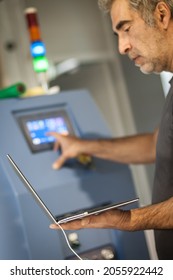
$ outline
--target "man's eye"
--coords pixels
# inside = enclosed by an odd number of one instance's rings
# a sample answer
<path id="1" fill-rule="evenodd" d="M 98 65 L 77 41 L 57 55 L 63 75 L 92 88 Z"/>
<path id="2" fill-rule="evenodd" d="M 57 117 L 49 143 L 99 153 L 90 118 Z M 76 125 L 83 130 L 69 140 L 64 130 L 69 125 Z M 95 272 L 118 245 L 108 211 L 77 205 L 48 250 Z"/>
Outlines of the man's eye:
<path id="1" fill-rule="evenodd" d="M 130 27 L 126 28 L 125 27 L 124 32 L 129 32 L 130 28 Z"/>

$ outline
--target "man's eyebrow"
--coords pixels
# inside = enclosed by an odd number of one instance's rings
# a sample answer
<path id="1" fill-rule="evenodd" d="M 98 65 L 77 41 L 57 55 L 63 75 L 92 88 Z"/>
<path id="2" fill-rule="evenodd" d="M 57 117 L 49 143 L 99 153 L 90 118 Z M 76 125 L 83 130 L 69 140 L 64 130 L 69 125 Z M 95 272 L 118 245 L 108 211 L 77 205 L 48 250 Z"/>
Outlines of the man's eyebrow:
<path id="1" fill-rule="evenodd" d="M 132 21 L 130 20 L 123 20 L 119 22 L 115 27 L 115 28 L 118 32 L 121 28 L 122 29 L 123 26 L 128 23 Z M 118 33 L 114 32 L 115 35 L 118 35 L 116 34 Z"/>

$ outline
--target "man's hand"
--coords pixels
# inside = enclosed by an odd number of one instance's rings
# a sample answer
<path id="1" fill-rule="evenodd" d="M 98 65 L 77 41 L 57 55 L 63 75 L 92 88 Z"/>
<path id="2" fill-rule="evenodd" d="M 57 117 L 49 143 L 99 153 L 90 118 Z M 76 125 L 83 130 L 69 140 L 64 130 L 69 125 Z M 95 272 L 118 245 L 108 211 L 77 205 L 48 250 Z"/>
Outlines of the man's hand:
<path id="1" fill-rule="evenodd" d="M 91 215 L 84 218 L 69 222 L 60 224 L 63 229 L 66 230 L 76 230 L 84 228 L 106 228 L 124 230 L 130 230 L 131 211 L 127 211 L 116 209 L 117 210 L 113 210 L 105 211 L 105 212 L 98 215 Z M 55 224 L 51 224 L 49 228 L 54 229 L 56 230 L 61 228 L 59 226 Z"/>
<path id="2" fill-rule="evenodd" d="M 50 132 L 46 134 L 53 136 L 56 140 L 56 141 L 54 145 L 54 150 L 57 151 L 60 147 L 61 149 L 61 154 L 58 158 L 53 164 L 53 169 L 57 169 L 61 168 L 66 161 L 67 160 L 71 158 L 74 158 L 81 154 L 79 150 L 80 146 L 79 144 L 82 140 L 74 136 L 64 135 L 54 132 Z"/>
<path id="3" fill-rule="evenodd" d="M 117 209 L 106 211 L 101 214 L 97 215 L 92 215 L 75 221 L 69 222 L 65 224 L 61 224 L 62 228 L 66 230 L 70 230 L 86 228 L 108 228 L 122 230 L 133 231 L 137 230 L 158 229 L 173 229 L 173 197 L 169 198 L 169 199 L 159 203 L 129 210 L 123 210 Z M 59 229 L 58 225 L 52 224 L 49 228 L 55 229 Z"/>

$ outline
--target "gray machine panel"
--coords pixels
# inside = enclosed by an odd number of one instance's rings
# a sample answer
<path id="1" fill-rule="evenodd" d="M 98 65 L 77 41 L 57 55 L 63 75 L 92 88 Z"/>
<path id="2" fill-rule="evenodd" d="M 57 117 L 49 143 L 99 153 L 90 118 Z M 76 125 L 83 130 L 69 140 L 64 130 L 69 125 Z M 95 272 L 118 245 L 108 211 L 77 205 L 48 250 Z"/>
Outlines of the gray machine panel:
<path id="1" fill-rule="evenodd" d="M 43 213 L 35 203 L 14 172 L 8 162 L 6 155 L 10 154 L 22 168 L 23 172 L 53 213 L 57 216 L 83 208 L 91 207 L 109 202 L 117 202 L 130 199 L 136 197 L 134 186 L 130 170 L 128 166 L 94 158 L 93 165 L 89 168 L 81 166 L 75 161 L 70 162 L 57 171 L 52 169 L 52 164 L 58 156 L 58 152 L 55 152 L 50 149 L 37 153 L 33 153 L 29 146 L 18 122 L 16 117 L 31 114 L 52 112 L 60 108 L 66 111 L 69 118 L 75 134 L 81 137 L 86 137 L 91 139 L 97 137 L 111 137 L 111 134 L 105 121 L 99 110 L 87 90 L 76 90 L 53 95 L 48 95 L 24 99 L 11 99 L 1 100 L 0 105 L 1 116 L 0 121 L 1 138 L 0 139 L 0 173 L 4 175 L 0 177 L 0 195 L 1 203 L 0 222 L 5 225 L 0 229 L 0 242 L 4 244 L 3 248 L 0 252 L 0 259 L 67 259 L 71 254 L 61 233 L 53 231 L 49 229 L 49 220 Z M 88 251 L 111 244 L 115 249 L 117 253 L 117 258 L 124 259 L 145 259 L 149 258 L 144 235 L 142 232 L 134 233 L 121 232 L 107 229 L 101 230 L 94 229 L 92 230 L 82 230 L 78 232 L 80 246 L 77 248 L 77 252 L 82 254 Z M 9 230 L 14 234 L 10 236 L 6 233 L 9 229 L 9 221 L 12 216 L 13 220 Z M 123 243 L 129 244 L 124 248 Z M 10 247 L 4 245 L 10 243 Z"/>

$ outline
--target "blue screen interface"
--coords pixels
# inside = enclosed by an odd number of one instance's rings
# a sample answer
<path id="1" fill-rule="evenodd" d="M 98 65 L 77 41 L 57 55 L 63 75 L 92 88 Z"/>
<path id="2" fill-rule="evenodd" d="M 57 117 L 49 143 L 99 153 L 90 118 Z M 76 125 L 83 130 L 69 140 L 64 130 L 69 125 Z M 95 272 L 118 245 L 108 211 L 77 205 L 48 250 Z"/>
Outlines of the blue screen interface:
<path id="1" fill-rule="evenodd" d="M 47 143 L 51 143 L 55 141 L 55 138 L 45 134 L 48 132 L 57 132 L 66 135 L 69 133 L 68 130 L 66 123 L 63 117 L 59 116 L 58 117 L 41 119 L 39 120 L 28 120 L 26 123 L 26 125 L 33 143 L 34 145 L 38 145 Z"/>

